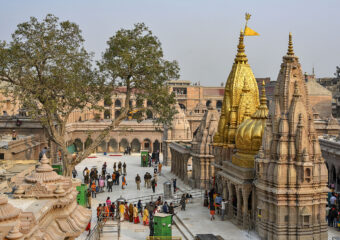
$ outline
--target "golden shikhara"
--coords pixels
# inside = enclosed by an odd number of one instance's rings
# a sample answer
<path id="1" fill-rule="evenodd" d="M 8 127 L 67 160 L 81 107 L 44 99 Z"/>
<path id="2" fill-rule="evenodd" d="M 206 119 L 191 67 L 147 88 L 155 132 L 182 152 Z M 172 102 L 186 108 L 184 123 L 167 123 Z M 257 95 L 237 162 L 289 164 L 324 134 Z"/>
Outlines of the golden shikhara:
<path id="1" fill-rule="evenodd" d="M 248 116 L 252 115 L 257 109 L 259 105 L 259 97 L 257 83 L 248 61 L 245 51 L 244 38 L 244 34 L 241 30 L 239 39 L 238 50 L 233 66 L 227 80 L 221 113 L 221 115 L 218 126 L 218 130 L 214 137 L 214 141 L 215 145 L 224 146 L 235 143 L 235 136 L 237 128 L 243 121 Z"/>

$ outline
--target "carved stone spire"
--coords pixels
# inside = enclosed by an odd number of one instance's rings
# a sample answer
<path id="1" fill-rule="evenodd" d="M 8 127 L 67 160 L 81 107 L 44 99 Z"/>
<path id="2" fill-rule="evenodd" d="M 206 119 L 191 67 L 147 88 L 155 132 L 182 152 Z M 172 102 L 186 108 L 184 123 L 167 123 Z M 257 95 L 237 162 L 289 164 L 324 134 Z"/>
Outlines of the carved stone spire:
<path id="1" fill-rule="evenodd" d="M 271 109 L 270 116 L 265 132 L 268 132 L 262 140 L 264 154 L 259 156 L 255 162 L 258 179 L 255 183 L 258 201 L 261 205 L 263 216 L 259 229 L 261 239 L 285 239 L 290 236 L 297 240 L 301 235 L 303 239 L 327 239 L 327 228 L 325 220 L 325 203 L 322 199 L 326 199 L 327 171 L 325 164 L 321 157 L 319 145 L 312 121 L 313 117 L 309 104 L 309 98 L 302 69 L 297 57 L 294 53 L 291 34 L 290 34 L 287 54 L 283 58 L 275 89 L 274 107 Z M 307 226 L 312 226 L 317 231 L 310 231 Z M 283 226 L 299 226 L 293 229 L 287 228 Z M 285 216 L 274 218 L 270 216 Z"/>
<path id="2" fill-rule="evenodd" d="M 293 56 L 295 55 L 294 52 L 293 48 L 292 35 L 290 31 L 289 36 L 288 48 L 287 55 L 289 56 Z"/>

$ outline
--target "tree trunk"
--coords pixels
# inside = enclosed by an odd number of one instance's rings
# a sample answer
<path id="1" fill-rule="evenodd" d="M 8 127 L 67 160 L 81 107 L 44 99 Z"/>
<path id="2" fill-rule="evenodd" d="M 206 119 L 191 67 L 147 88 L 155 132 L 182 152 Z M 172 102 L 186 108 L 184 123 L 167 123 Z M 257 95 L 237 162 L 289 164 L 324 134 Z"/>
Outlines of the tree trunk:
<path id="1" fill-rule="evenodd" d="M 63 162 L 63 176 L 71 177 L 72 175 L 72 171 L 74 167 L 74 165 L 72 163 L 72 155 L 67 152 L 62 155 L 64 155 Z"/>

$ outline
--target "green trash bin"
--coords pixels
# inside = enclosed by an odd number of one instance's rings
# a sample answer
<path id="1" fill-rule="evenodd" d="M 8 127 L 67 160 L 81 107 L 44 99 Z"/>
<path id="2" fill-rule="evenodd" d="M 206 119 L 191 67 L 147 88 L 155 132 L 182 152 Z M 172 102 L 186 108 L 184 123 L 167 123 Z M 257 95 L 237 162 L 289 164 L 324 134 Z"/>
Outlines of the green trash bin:
<path id="1" fill-rule="evenodd" d="M 149 162 L 148 155 L 149 157 L 148 151 L 144 150 L 141 150 L 141 166 L 143 167 L 147 167 L 149 163 Z"/>
<path id="2" fill-rule="evenodd" d="M 62 165 L 60 164 L 56 164 L 52 165 L 53 170 L 58 174 L 61 175 L 63 174 Z"/>
<path id="3" fill-rule="evenodd" d="M 83 206 L 86 207 L 87 205 L 87 185 L 85 184 L 81 184 L 81 185 L 76 187 L 77 191 L 78 191 L 77 200 L 78 204 Z"/>
<path id="4" fill-rule="evenodd" d="M 154 236 L 157 237 L 171 237 L 172 235 L 172 218 L 171 214 L 160 213 L 156 213 L 154 216 Z"/>

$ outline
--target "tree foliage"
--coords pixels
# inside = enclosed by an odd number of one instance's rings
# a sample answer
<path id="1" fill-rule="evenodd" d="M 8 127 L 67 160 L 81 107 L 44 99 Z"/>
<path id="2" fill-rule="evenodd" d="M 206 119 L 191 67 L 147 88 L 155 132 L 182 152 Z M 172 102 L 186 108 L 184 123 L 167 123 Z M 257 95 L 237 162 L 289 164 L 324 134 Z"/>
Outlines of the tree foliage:
<path id="1" fill-rule="evenodd" d="M 50 14 L 40 22 L 35 18 L 31 16 L 30 21 L 19 24 L 14 32 L 10 43 L 0 42 L 0 80 L 7 83 L 7 93 L 19 100 L 32 118 L 40 120 L 43 126 L 47 129 L 50 139 L 61 148 L 64 156 L 64 163 L 65 174 L 69 175 L 73 166 L 89 155 L 122 120 L 126 119 L 133 109 L 129 104 L 131 97 L 135 95 L 138 103 L 146 99 L 152 101 L 152 107 L 147 107 L 137 104 L 136 115 L 140 121 L 145 111 L 152 111 L 157 117 L 156 121 L 167 123 L 171 120 L 175 112 L 172 106 L 174 102 L 174 96 L 170 94 L 165 82 L 178 76 L 178 63 L 164 60 L 160 42 L 144 24 L 136 24 L 133 30 L 120 29 L 108 42 L 108 47 L 98 64 L 99 70 L 92 65 L 92 55 L 84 49 L 84 40 L 78 25 L 67 21 L 59 22 L 58 18 Z M 102 100 L 109 104 L 111 95 L 117 92 L 125 92 L 125 104 L 122 109 L 120 116 L 112 121 L 87 148 L 74 159 L 68 154 L 66 139 L 66 127 L 70 114 L 75 110 L 94 109 L 103 110 L 98 103 Z"/>
<path id="2" fill-rule="evenodd" d="M 129 104 L 132 94 L 136 97 L 136 105 L 134 111 L 134 117 L 140 120 L 147 111 L 151 111 L 154 116 L 156 116 L 155 121 L 161 123 L 169 123 L 175 113 L 173 105 L 175 103 L 174 96 L 170 94 L 166 82 L 172 79 L 177 79 L 179 76 L 179 68 L 176 61 L 168 61 L 164 59 L 161 43 L 143 23 L 137 23 L 132 30 L 121 29 L 107 41 L 108 47 L 104 53 L 101 61 L 97 64 L 107 80 L 115 89 L 115 91 L 124 91 L 126 94 L 125 105 L 121 114 L 125 117 L 132 108 Z M 152 101 L 152 105 L 148 107 L 143 105 L 144 100 Z"/>

